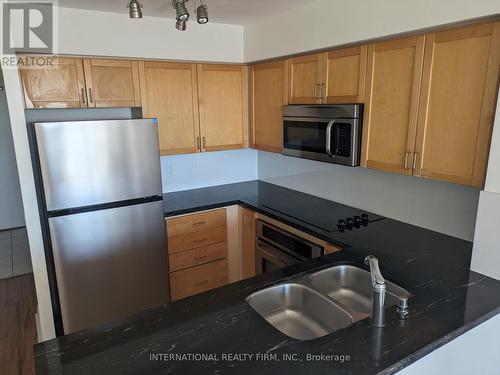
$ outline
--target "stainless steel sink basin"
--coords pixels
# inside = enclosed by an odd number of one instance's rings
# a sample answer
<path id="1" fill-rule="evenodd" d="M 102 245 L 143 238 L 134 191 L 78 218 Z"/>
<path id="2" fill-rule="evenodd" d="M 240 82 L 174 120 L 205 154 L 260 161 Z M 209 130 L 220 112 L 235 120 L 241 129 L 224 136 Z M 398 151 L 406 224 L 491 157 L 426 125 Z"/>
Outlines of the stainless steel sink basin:
<path id="1" fill-rule="evenodd" d="M 296 278 L 291 282 L 278 285 L 253 293 L 246 300 L 255 311 L 277 329 L 290 337 L 304 340 L 318 338 L 350 325 L 369 316 L 371 311 L 373 290 L 370 272 L 360 268 L 349 265 L 339 265 L 308 275 Z M 409 292 L 395 284 L 386 280 L 385 304 L 386 308 L 396 305 L 402 298 L 406 301 L 410 296 Z"/>
<path id="2" fill-rule="evenodd" d="M 306 282 L 314 289 L 320 293 L 329 297 L 337 302 L 350 313 L 355 321 L 363 319 L 370 315 L 371 306 L 372 290 L 370 277 L 370 272 L 364 270 L 360 268 L 349 265 L 340 265 L 323 270 L 308 276 Z M 386 280 L 386 295 L 385 304 L 386 308 L 397 304 L 398 300 L 397 296 L 411 296 L 406 290 L 391 282 Z"/>
<path id="3" fill-rule="evenodd" d="M 339 307 L 332 301 L 311 289 L 299 283 L 287 283 L 265 289 L 252 294 L 246 300 L 255 311 L 277 329 L 290 337 L 303 340 L 318 338 L 326 335 L 336 330 L 350 326 L 353 322 L 352 317 L 344 310 Z"/>

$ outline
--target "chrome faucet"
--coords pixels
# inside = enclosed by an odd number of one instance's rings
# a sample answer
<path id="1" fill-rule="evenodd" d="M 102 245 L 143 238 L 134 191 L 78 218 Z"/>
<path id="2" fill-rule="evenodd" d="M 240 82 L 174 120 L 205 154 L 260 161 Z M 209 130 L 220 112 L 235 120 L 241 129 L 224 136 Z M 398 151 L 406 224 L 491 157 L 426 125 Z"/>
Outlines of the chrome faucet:
<path id="1" fill-rule="evenodd" d="M 372 325 L 376 327 L 385 327 L 385 308 L 386 284 L 385 280 L 380 271 L 378 259 L 374 255 L 370 255 L 365 258 L 364 263 L 370 267 L 372 290 L 372 302 L 371 313 Z M 398 300 L 396 311 L 398 315 L 399 319 L 405 319 L 409 313 L 408 302 L 408 294 L 396 290 L 389 293 L 399 299 Z"/>

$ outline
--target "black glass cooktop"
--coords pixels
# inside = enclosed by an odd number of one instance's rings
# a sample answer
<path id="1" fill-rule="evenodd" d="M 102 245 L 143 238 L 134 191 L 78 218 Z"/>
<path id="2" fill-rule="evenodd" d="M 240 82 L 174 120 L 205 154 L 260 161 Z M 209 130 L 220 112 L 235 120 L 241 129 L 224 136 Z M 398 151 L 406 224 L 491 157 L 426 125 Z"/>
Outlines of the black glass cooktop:
<path id="1" fill-rule="evenodd" d="M 334 232 L 340 230 L 338 226 L 339 220 L 347 221 L 347 225 L 349 225 L 349 219 L 356 220 L 364 219 L 362 224 L 366 224 L 385 218 L 372 213 L 320 198 L 312 197 L 308 196 L 307 198 L 301 197 L 301 200 L 295 200 L 293 196 L 287 197 L 282 195 L 278 196 L 270 195 L 260 197 L 259 202 L 262 207 L 290 217 L 290 218 L 301 221 L 325 231 L 330 232 Z"/>

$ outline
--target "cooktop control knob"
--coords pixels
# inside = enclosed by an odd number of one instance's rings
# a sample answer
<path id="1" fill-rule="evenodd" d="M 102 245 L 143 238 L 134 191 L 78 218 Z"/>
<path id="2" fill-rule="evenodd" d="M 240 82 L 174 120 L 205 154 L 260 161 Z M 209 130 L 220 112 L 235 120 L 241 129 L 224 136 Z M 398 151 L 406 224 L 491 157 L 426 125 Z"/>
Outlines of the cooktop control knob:
<path id="1" fill-rule="evenodd" d="M 345 220 L 347 227 L 352 227 L 354 225 L 354 221 L 353 218 L 348 217 L 348 218 L 345 219 Z"/>
<path id="2" fill-rule="evenodd" d="M 368 224 L 369 219 L 368 214 L 362 214 L 361 217 L 362 222 L 366 224 L 367 222 Z"/>
<path id="3" fill-rule="evenodd" d="M 342 229 L 346 227 L 346 220 L 344 219 L 339 219 L 337 225 L 338 227 Z"/>
<path id="4" fill-rule="evenodd" d="M 354 216 L 354 223 L 357 227 L 358 226 L 362 224 L 362 218 L 359 216 Z"/>

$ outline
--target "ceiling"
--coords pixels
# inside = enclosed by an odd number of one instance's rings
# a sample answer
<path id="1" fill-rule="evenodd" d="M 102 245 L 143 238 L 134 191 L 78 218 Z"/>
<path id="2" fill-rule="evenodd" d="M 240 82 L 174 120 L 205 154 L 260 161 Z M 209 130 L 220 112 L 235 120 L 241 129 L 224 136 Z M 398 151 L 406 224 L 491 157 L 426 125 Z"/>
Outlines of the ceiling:
<path id="1" fill-rule="evenodd" d="M 208 6 L 210 21 L 220 23 L 239 25 L 244 25 L 252 22 L 257 19 L 261 19 L 271 15 L 278 14 L 287 9 L 311 0 L 203 0 Z M 126 8 L 127 0 L 59 0 L 59 6 L 71 8 L 104 11 L 117 13 L 121 13 L 127 15 L 128 11 Z M 171 0 L 139 0 L 143 5 L 143 12 L 145 16 L 149 16 L 174 18 L 175 14 Z M 189 0 L 187 4 L 188 9 L 191 13 L 194 8 L 194 2 L 199 3 L 199 0 Z"/>

